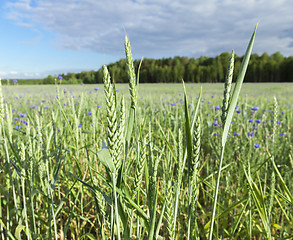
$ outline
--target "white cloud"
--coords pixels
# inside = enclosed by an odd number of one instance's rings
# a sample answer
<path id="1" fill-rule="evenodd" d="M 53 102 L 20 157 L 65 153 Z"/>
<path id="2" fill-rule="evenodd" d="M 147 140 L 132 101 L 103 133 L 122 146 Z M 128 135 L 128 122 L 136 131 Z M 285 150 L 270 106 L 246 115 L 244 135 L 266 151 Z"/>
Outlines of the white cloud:
<path id="1" fill-rule="evenodd" d="M 41 74 L 36 72 L 23 72 L 11 71 L 9 72 L 0 72 L 0 78 L 5 79 L 15 79 L 32 78 L 43 78 L 48 76 L 49 75 L 45 73 Z"/>
<path id="2" fill-rule="evenodd" d="M 213 56 L 225 51 L 229 51 L 233 48 L 239 55 L 243 54 L 256 23 L 260 21 L 255 44 L 254 51 L 261 53 L 265 51 L 271 53 L 279 51 L 286 55 L 292 55 L 293 30 L 292 26 L 293 18 L 293 5 L 290 0 L 251 0 L 245 1 L 221 0 L 163 0 L 159 1 L 135 0 L 114 0 L 110 1 L 92 0 L 77 1 L 73 0 L 41 0 L 37 1 L 21 0 L 7 4 L 8 16 L 19 24 L 41 28 L 58 34 L 58 42 L 55 43 L 56 47 L 63 49 L 79 49 L 83 48 L 102 53 L 123 56 L 124 54 L 123 44 L 125 32 L 129 35 L 135 56 L 158 57 L 180 55 L 196 56 L 205 55 Z"/>

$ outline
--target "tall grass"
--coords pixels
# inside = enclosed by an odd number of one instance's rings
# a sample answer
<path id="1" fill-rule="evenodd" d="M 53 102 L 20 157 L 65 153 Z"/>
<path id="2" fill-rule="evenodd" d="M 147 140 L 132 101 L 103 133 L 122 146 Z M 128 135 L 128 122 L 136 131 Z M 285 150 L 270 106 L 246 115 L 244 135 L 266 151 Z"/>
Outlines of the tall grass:
<path id="1" fill-rule="evenodd" d="M 233 51 L 228 69 L 225 86 L 213 85 L 214 89 L 187 84 L 180 86 L 152 86 L 152 91 L 146 91 L 147 85 L 139 86 L 139 69 L 134 69 L 129 38 L 125 38 L 126 67 L 130 85 L 117 85 L 104 65 L 104 87 L 82 86 L 77 89 L 71 86 L 60 86 L 37 93 L 31 90 L 30 95 L 21 87 L 5 87 L 0 95 L 1 138 L 0 161 L 0 239 L 263 239 L 291 239 L 293 230 L 292 197 L 293 184 L 291 180 L 293 163 L 292 156 L 292 97 L 276 92 L 276 98 L 252 95 L 254 91 L 240 91 L 255 35 L 254 31 L 234 86 L 233 83 Z"/>

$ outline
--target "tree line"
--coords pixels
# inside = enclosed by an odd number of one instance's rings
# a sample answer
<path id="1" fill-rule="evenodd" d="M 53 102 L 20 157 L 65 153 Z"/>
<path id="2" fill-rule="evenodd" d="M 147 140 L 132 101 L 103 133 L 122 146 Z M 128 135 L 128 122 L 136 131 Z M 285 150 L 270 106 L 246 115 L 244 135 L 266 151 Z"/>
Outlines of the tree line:
<path id="1" fill-rule="evenodd" d="M 138 80 L 142 83 L 179 83 L 183 80 L 190 83 L 219 83 L 225 81 L 227 69 L 231 53 L 225 52 L 215 57 L 208 57 L 192 58 L 176 56 L 172 58 L 152 59 L 149 58 L 143 59 Z M 258 54 L 252 54 L 250 60 L 244 81 L 249 82 L 293 82 L 293 56 L 285 57 L 279 52 L 269 55 L 266 52 L 259 56 Z M 74 73 L 60 74 L 62 77 L 61 84 L 78 84 L 82 83 L 87 84 L 103 83 L 103 78 L 102 67 L 97 71 L 83 71 L 79 73 Z M 128 81 L 125 58 L 107 65 L 112 77 L 116 83 L 128 83 Z M 50 75 L 46 78 L 39 80 L 37 84 L 54 84 L 61 81 L 55 76 Z M 240 68 L 243 57 L 235 56 L 234 76 L 236 76 Z M 141 60 L 134 60 L 134 66 L 137 70 Z"/>

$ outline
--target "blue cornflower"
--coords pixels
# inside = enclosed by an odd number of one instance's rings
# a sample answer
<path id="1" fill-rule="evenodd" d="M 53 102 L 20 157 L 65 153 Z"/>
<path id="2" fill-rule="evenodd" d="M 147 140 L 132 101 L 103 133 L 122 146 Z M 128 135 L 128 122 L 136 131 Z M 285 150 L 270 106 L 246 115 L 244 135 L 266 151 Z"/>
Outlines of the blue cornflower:
<path id="1" fill-rule="evenodd" d="M 255 120 L 256 123 L 258 124 L 262 122 L 260 119 Z"/>
<path id="2" fill-rule="evenodd" d="M 252 127 L 255 131 L 257 128 L 257 126 L 252 126 Z"/>
<path id="3" fill-rule="evenodd" d="M 80 129 L 82 126 L 82 124 L 80 122 L 78 126 Z"/>
<path id="4" fill-rule="evenodd" d="M 283 136 L 285 135 L 285 133 L 281 133 L 278 135 Z"/>
<path id="5" fill-rule="evenodd" d="M 236 136 L 240 136 L 240 133 L 234 132 L 233 135 Z"/>
<path id="6" fill-rule="evenodd" d="M 279 125 L 281 125 L 281 121 L 277 120 L 279 121 L 275 122 Z"/>
<path id="7" fill-rule="evenodd" d="M 253 107 L 251 107 L 252 112 L 253 111 L 255 111 L 259 110 L 259 107 L 257 106 Z"/>
<path id="8" fill-rule="evenodd" d="M 236 112 L 237 114 L 241 113 L 241 110 L 237 110 Z"/>
<path id="9" fill-rule="evenodd" d="M 220 110 L 220 106 L 218 105 L 216 106 L 215 107 L 216 112 L 218 110 Z"/>
<path id="10" fill-rule="evenodd" d="M 13 83 L 17 83 L 19 81 L 15 79 L 14 78 Z"/>
<path id="11" fill-rule="evenodd" d="M 218 122 L 214 122 L 212 123 L 214 126 L 218 126 Z"/>
<path id="12" fill-rule="evenodd" d="M 63 78 L 60 74 L 58 77 L 59 80 L 62 80 Z"/>
<path id="13" fill-rule="evenodd" d="M 260 148 L 260 144 L 254 144 L 255 149 L 256 148 Z"/>
<path id="14" fill-rule="evenodd" d="M 252 132 L 248 132 L 248 137 L 252 137 L 250 138 L 254 137 L 254 134 L 256 133 Z"/>
<path id="15" fill-rule="evenodd" d="M 248 119 L 248 122 L 251 123 L 253 122 L 253 119 Z"/>
<path id="16" fill-rule="evenodd" d="M 87 113 L 90 117 L 92 114 L 92 112 L 91 111 Z"/>
<path id="17" fill-rule="evenodd" d="M 19 116 L 20 117 L 22 118 L 26 117 L 26 113 L 20 113 Z"/>
<path id="18" fill-rule="evenodd" d="M 98 91 L 100 89 L 97 87 L 93 90 Z"/>
<path id="19" fill-rule="evenodd" d="M 102 107 L 99 105 L 97 105 L 97 108 L 100 109 Z"/>

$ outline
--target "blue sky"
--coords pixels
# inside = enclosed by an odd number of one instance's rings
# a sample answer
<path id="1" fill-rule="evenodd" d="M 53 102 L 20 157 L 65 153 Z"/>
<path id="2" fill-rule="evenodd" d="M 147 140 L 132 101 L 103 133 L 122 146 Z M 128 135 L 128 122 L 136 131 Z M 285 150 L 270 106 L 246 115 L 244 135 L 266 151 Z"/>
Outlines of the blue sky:
<path id="1" fill-rule="evenodd" d="M 250 37 L 257 22 L 259 23 L 253 52 L 260 54 L 266 52 L 270 54 L 279 51 L 286 56 L 293 55 L 293 2 L 289 0 L 248 0 L 244 1 L 228 0 L 115 0 L 108 1 L 91 0 L 1 0 L 0 4 L 0 27 L 1 31 L 0 50 L 0 75 L 1 79 L 28 78 L 42 78 L 50 74 L 55 75 L 59 73 L 76 72 L 99 69 L 104 64 L 117 61 L 124 57 L 124 37 L 126 32 L 130 40 L 134 58 L 139 59 L 143 57 L 155 58 L 179 56 L 197 57 L 204 56 L 215 56 L 234 49 L 237 55 L 243 55 Z"/>

